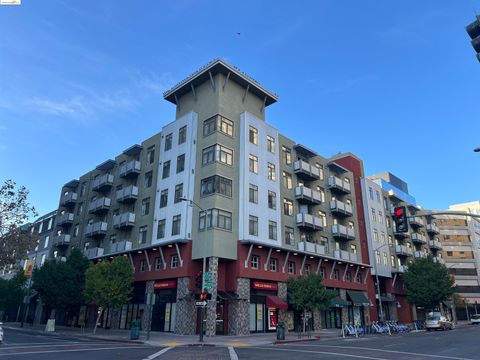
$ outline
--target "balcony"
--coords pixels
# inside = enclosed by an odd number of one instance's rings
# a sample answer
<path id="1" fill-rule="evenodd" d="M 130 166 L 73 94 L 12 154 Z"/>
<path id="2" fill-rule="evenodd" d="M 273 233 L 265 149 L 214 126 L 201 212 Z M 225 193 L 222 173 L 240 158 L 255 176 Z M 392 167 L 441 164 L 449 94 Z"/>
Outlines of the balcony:
<path id="1" fill-rule="evenodd" d="M 430 240 L 429 243 L 430 248 L 433 249 L 438 250 L 442 250 L 443 248 L 440 242 L 441 241 L 435 240 Z"/>
<path id="2" fill-rule="evenodd" d="M 310 165 L 309 163 L 302 160 L 296 160 L 293 165 L 294 171 L 298 178 L 309 181 L 319 180 L 320 178 L 320 170 L 315 166 Z"/>
<path id="3" fill-rule="evenodd" d="M 93 248 L 85 249 L 84 254 L 88 259 L 91 259 L 103 256 L 104 252 L 104 248 L 96 247 Z"/>
<path id="4" fill-rule="evenodd" d="M 119 171 L 119 177 L 124 178 L 128 179 L 137 177 L 141 171 L 141 164 L 140 162 L 136 160 L 132 160 L 132 161 L 125 163 L 121 165 Z"/>
<path id="5" fill-rule="evenodd" d="M 129 186 L 119 190 L 117 190 L 116 194 L 116 198 L 117 202 L 122 203 L 127 203 L 134 202 L 138 197 L 138 191 L 139 193 L 138 187 L 134 186 L 135 185 L 131 185 Z"/>
<path id="6" fill-rule="evenodd" d="M 399 256 L 412 256 L 413 254 L 413 253 L 412 249 L 404 245 L 396 245 L 395 247 L 395 251 L 398 257 Z"/>
<path id="7" fill-rule="evenodd" d="M 328 179 L 328 185 L 331 190 L 333 190 L 337 191 L 341 193 L 349 194 L 351 191 L 351 184 L 335 176 L 330 176 Z"/>
<path id="8" fill-rule="evenodd" d="M 441 257 L 440 257 L 436 256 L 438 257 L 433 257 L 433 261 L 441 264 L 445 264 L 445 260 Z"/>
<path id="9" fill-rule="evenodd" d="M 68 226 L 72 224 L 73 223 L 74 215 L 73 213 L 67 213 L 69 212 L 62 214 L 57 217 L 57 225 L 62 226 Z"/>
<path id="10" fill-rule="evenodd" d="M 296 200 L 301 203 L 305 203 L 314 205 L 322 203 L 321 199 L 321 195 L 320 192 L 311 189 L 304 186 L 299 186 L 294 189 Z"/>
<path id="11" fill-rule="evenodd" d="M 78 194 L 74 192 L 67 192 L 62 196 L 61 201 L 61 205 L 64 206 L 69 207 L 73 206 L 77 202 L 78 196 Z"/>
<path id="12" fill-rule="evenodd" d="M 298 213 L 296 216 L 296 222 L 297 226 L 305 230 L 315 231 L 322 230 L 323 228 L 323 221 L 321 218 L 305 213 Z"/>
<path id="13" fill-rule="evenodd" d="M 88 224 L 85 228 L 85 236 L 90 237 L 94 237 L 101 236 L 105 235 L 107 231 L 108 225 L 106 222 L 97 222 L 92 224 Z"/>
<path id="14" fill-rule="evenodd" d="M 408 218 L 409 224 L 413 227 L 424 227 L 424 222 L 422 218 L 418 217 L 410 217 Z"/>
<path id="15" fill-rule="evenodd" d="M 348 204 L 338 200 L 331 200 L 330 203 L 330 210 L 334 213 L 338 215 L 347 217 L 353 215 L 353 209 L 351 204 Z"/>
<path id="16" fill-rule="evenodd" d="M 99 176 L 94 179 L 92 183 L 92 190 L 95 191 L 102 192 L 109 189 L 113 185 L 114 177 L 113 175 L 107 173 Z"/>
<path id="17" fill-rule="evenodd" d="M 96 214 L 108 211 L 110 209 L 111 203 L 111 199 L 106 197 L 102 197 L 92 201 L 89 205 L 88 210 L 89 213 Z"/>
<path id="18" fill-rule="evenodd" d="M 113 216 L 113 227 L 117 229 L 127 229 L 133 227 L 135 224 L 135 214 L 130 212 L 126 212 L 128 213 L 124 213 L 117 215 Z"/>
<path id="19" fill-rule="evenodd" d="M 61 234 L 53 237 L 52 241 L 52 245 L 55 246 L 60 247 L 64 247 L 69 246 L 71 238 L 71 236 L 67 234 Z"/>
<path id="20" fill-rule="evenodd" d="M 335 224 L 331 226 L 332 236 L 338 239 L 351 240 L 355 239 L 355 230 L 340 224 Z"/>
<path id="21" fill-rule="evenodd" d="M 111 243 L 110 246 L 111 253 L 121 252 L 128 251 L 132 249 L 132 242 L 124 240 L 113 243 Z"/>
<path id="22" fill-rule="evenodd" d="M 411 235 L 407 232 L 397 232 L 395 228 L 395 225 L 394 227 L 394 231 L 393 229 L 394 235 L 395 237 L 403 239 L 408 237 Z"/>
<path id="23" fill-rule="evenodd" d="M 434 234 L 439 234 L 439 229 L 437 225 L 433 224 L 427 224 L 427 232 Z"/>
<path id="24" fill-rule="evenodd" d="M 412 241 L 413 242 L 419 244 L 425 244 L 427 243 L 427 239 L 426 238 L 423 234 L 417 233 L 412 233 L 411 237 Z"/>
<path id="25" fill-rule="evenodd" d="M 356 262 L 357 262 L 358 259 L 357 254 L 353 253 L 343 250 L 335 250 L 333 255 L 336 259 L 349 261 Z"/>
<path id="26" fill-rule="evenodd" d="M 414 257 L 415 259 L 419 259 L 426 258 L 427 255 L 424 252 L 420 251 L 415 251 L 414 253 Z"/>
<path id="27" fill-rule="evenodd" d="M 403 273 L 408 270 L 408 266 L 406 265 L 397 265 L 397 267 L 396 268 L 392 268 L 392 273 Z"/>

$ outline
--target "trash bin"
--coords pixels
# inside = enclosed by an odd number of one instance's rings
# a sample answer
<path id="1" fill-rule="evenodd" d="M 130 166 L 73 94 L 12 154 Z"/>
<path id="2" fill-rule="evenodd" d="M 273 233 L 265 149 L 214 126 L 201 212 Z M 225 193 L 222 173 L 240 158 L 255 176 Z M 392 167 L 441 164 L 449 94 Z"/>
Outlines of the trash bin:
<path id="1" fill-rule="evenodd" d="M 276 332 L 277 336 L 277 340 L 285 340 L 285 325 L 282 323 L 278 323 L 280 324 L 277 324 Z"/>
<path id="2" fill-rule="evenodd" d="M 135 340 L 139 339 L 139 331 L 140 333 L 139 325 L 139 321 L 137 320 L 133 320 L 131 323 L 130 334 L 130 338 L 131 340 Z"/>

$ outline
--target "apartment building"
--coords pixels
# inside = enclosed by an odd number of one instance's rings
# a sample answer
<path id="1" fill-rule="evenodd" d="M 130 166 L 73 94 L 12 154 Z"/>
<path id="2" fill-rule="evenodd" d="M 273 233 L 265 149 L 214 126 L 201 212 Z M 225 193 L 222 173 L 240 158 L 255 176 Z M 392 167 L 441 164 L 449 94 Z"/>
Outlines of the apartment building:
<path id="1" fill-rule="evenodd" d="M 140 319 L 145 326 L 148 322 L 145 301 L 145 294 L 156 294 L 156 300 L 151 321 L 152 330 L 191 334 L 199 331 L 198 310 L 194 306 L 195 276 L 205 263 L 213 284 L 209 290 L 213 295 L 206 308 L 206 334 L 242 334 L 275 330 L 278 321 L 286 321 L 290 330 L 301 321 L 299 315 L 287 307 L 287 277 L 316 272 L 323 275 L 325 285 L 337 295 L 329 311 L 309 314 L 314 328 L 339 327 L 346 321 L 362 323 L 370 321 L 371 313 L 367 293 L 370 267 L 365 261 L 366 242 L 361 243 L 358 207 L 361 189 L 354 185 L 354 174 L 334 158 L 327 158 L 283 135 L 266 121 L 265 109 L 278 100 L 277 96 L 240 70 L 221 60 L 214 60 L 165 93 L 164 98 L 176 106 L 175 120 L 163 127 L 159 133 L 139 144 L 131 146 L 113 160 L 107 160 L 91 171 L 65 184 L 62 189 L 55 224 L 55 235 L 52 240 L 57 256 L 65 256 L 72 247 L 78 247 L 93 261 L 104 261 L 119 255 L 128 257 L 134 270 L 135 282 L 133 299 L 117 315 L 107 312 L 102 320 L 103 326 L 128 328 L 131 319 Z M 91 322 L 93 311 L 82 309 Z"/>

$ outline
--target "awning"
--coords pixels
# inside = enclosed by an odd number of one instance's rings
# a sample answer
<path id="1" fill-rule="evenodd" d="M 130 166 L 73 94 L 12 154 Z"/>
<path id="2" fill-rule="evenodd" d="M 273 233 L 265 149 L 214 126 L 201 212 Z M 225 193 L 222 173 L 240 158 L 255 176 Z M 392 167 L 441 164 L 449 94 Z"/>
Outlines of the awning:
<path id="1" fill-rule="evenodd" d="M 350 298 L 353 303 L 354 306 L 370 306 L 370 302 L 365 296 L 362 292 L 358 291 L 348 291 L 347 289 L 347 294 Z"/>
<path id="2" fill-rule="evenodd" d="M 266 297 L 266 303 L 267 307 L 275 308 L 280 309 L 288 309 L 288 305 L 286 301 L 277 296 L 269 295 L 267 296 Z"/>
<path id="3" fill-rule="evenodd" d="M 238 296 L 234 292 L 218 291 L 217 294 L 218 297 L 222 299 L 229 300 L 239 299 L 238 298 Z"/>
<path id="4" fill-rule="evenodd" d="M 330 307 L 335 307 L 340 308 L 347 307 L 348 305 L 348 303 L 343 299 L 339 296 L 337 296 L 333 298 L 330 303 Z"/>
<path id="5" fill-rule="evenodd" d="M 443 302 L 443 303 L 447 308 L 452 309 L 453 307 L 453 302 L 451 301 L 446 301 L 448 300 L 444 301 Z"/>

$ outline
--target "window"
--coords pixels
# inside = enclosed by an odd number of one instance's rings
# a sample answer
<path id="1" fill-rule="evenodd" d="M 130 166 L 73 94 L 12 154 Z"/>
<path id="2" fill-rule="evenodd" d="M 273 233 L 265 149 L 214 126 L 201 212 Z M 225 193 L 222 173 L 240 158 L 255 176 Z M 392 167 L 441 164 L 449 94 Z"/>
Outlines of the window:
<path id="1" fill-rule="evenodd" d="M 77 215 L 80 215 L 82 213 L 83 209 L 83 202 L 79 203 L 77 210 Z"/>
<path id="2" fill-rule="evenodd" d="M 324 277 L 325 279 L 325 274 L 326 270 L 325 267 L 320 267 L 320 271 L 319 273 L 323 279 Z"/>
<path id="3" fill-rule="evenodd" d="M 267 175 L 268 179 L 275 181 L 276 180 L 275 165 L 271 163 L 268 163 L 267 166 Z"/>
<path id="4" fill-rule="evenodd" d="M 322 220 L 322 226 L 325 227 L 327 226 L 327 216 L 325 212 L 319 210 L 318 213 L 319 216 Z"/>
<path id="5" fill-rule="evenodd" d="M 350 282 L 351 280 L 351 272 L 349 271 L 347 271 L 345 275 L 345 280 Z"/>
<path id="6" fill-rule="evenodd" d="M 46 236 L 45 239 L 44 248 L 47 248 L 49 243 L 49 236 Z"/>
<path id="7" fill-rule="evenodd" d="M 166 207 L 168 202 L 168 189 L 165 189 L 161 191 L 160 200 L 160 208 Z"/>
<path id="8" fill-rule="evenodd" d="M 320 199 L 323 204 L 325 201 L 325 191 L 322 187 L 318 186 L 317 185 L 317 190 L 320 194 Z"/>
<path id="9" fill-rule="evenodd" d="M 350 247 L 350 251 L 352 254 L 356 254 L 357 252 L 357 248 L 355 244 L 351 244 Z"/>
<path id="10" fill-rule="evenodd" d="M 156 257 L 155 260 L 155 270 L 158 271 L 162 269 L 163 265 L 161 257 Z"/>
<path id="11" fill-rule="evenodd" d="M 48 225 L 47 230 L 51 230 L 53 221 L 53 218 L 50 218 L 48 222 Z"/>
<path id="12" fill-rule="evenodd" d="M 164 219 L 158 221 L 157 232 L 157 239 L 161 239 L 165 237 L 165 230 L 166 220 Z"/>
<path id="13" fill-rule="evenodd" d="M 393 239 L 391 235 L 388 235 L 388 244 L 391 246 L 393 246 Z"/>
<path id="14" fill-rule="evenodd" d="M 383 252 L 383 263 L 386 267 L 387 266 L 388 260 L 387 253 Z"/>
<path id="15" fill-rule="evenodd" d="M 294 245 L 294 229 L 290 227 L 285 226 L 285 243 L 288 245 Z"/>
<path id="16" fill-rule="evenodd" d="M 203 136 L 207 136 L 211 134 L 217 130 L 222 133 L 229 136 L 233 136 L 233 122 L 222 116 L 218 115 L 204 121 L 203 128 Z"/>
<path id="17" fill-rule="evenodd" d="M 389 217 L 386 217 L 386 224 L 388 228 L 391 228 L 391 221 Z"/>
<path id="18" fill-rule="evenodd" d="M 268 223 L 268 227 L 269 239 L 272 240 L 277 240 L 277 223 L 273 221 L 269 221 Z"/>
<path id="19" fill-rule="evenodd" d="M 199 213 L 199 230 L 203 230 L 207 229 L 216 228 L 225 230 L 230 231 L 232 230 L 232 213 L 230 212 L 219 209 L 209 209 Z"/>
<path id="20" fill-rule="evenodd" d="M 295 262 L 291 261 L 289 261 L 288 264 L 288 273 L 291 274 L 295 274 Z"/>
<path id="21" fill-rule="evenodd" d="M 141 272 L 145 272 L 146 268 L 146 262 L 145 260 L 141 260 L 140 263 L 140 267 L 139 271 Z"/>
<path id="22" fill-rule="evenodd" d="M 276 193 L 272 191 L 268 191 L 268 207 L 271 209 L 276 210 Z"/>
<path id="23" fill-rule="evenodd" d="M 380 236 L 381 242 L 381 244 L 386 244 L 386 237 L 384 232 L 381 232 Z"/>
<path id="24" fill-rule="evenodd" d="M 46 254 L 42 254 L 41 259 L 41 264 L 42 266 L 45 262 L 46 258 Z"/>
<path id="25" fill-rule="evenodd" d="M 255 145 L 258 144 L 258 130 L 254 127 L 250 126 L 249 129 L 249 139 L 250 143 L 255 144 Z"/>
<path id="26" fill-rule="evenodd" d="M 360 274 L 356 274 L 355 281 L 355 282 L 360 283 L 361 283 L 361 275 Z"/>
<path id="27" fill-rule="evenodd" d="M 147 149 L 147 161 L 149 164 L 153 164 L 155 156 L 155 146 L 152 146 Z"/>
<path id="28" fill-rule="evenodd" d="M 305 264 L 305 274 L 307 274 L 307 275 L 311 273 L 311 265 L 309 264 Z"/>
<path id="29" fill-rule="evenodd" d="M 183 195 L 183 182 L 182 184 L 178 184 L 175 186 L 174 203 L 176 203 L 180 202 Z"/>
<path id="30" fill-rule="evenodd" d="M 179 135 L 178 144 L 182 144 L 186 142 L 187 126 L 184 126 L 179 129 Z"/>
<path id="31" fill-rule="evenodd" d="M 291 216 L 293 216 L 293 201 L 285 198 L 283 200 L 283 205 L 284 215 Z"/>
<path id="32" fill-rule="evenodd" d="M 372 221 L 376 222 L 377 220 L 376 213 L 375 209 L 372 208 L 371 210 L 372 214 Z"/>
<path id="33" fill-rule="evenodd" d="M 278 270 L 278 260 L 275 258 L 271 258 L 270 261 L 270 271 L 275 272 L 279 271 Z"/>
<path id="34" fill-rule="evenodd" d="M 232 180 L 216 175 L 201 180 L 201 196 L 206 196 L 215 193 L 217 193 L 225 196 L 232 197 Z"/>
<path id="35" fill-rule="evenodd" d="M 337 269 L 335 270 L 334 271 L 333 277 L 335 280 L 339 280 L 339 270 Z"/>
<path id="36" fill-rule="evenodd" d="M 381 262 L 380 255 L 380 251 L 376 250 L 375 253 L 375 258 L 376 264 L 380 264 Z"/>
<path id="37" fill-rule="evenodd" d="M 258 217 L 250 215 L 249 218 L 249 235 L 258 236 Z"/>
<path id="38" fill-rule="evenodd" d="M 373 240 L 374 242 L 378 242 L 379 241 L 378 232 L 375 228 L 373 231 Z"/>
<path id="39" fill-rule="evenodd" d="M 392 255 L 391 254 L 390 259 L 391 263 L 390 263 L 392 267 L 395 267 L 395 257 Z"/>
<path id="40" fill-rule="evenodd" d="M 162 178 L 164 179 L 169 177 L 170 173 L 170 161 L 166 161 L 163 163 L 163 167 Z"/>
<path id="41" fill-rule="evenodd" d="M 84 181 L 81 185 L 80 190 L 80 197 L 83 197 L 85 194 L 86 187 L 86 183 Z"/>
<path id="42" fill-rule="evenodd" d="M 77 224 L 74 226 L 73 237 L 76 238 L 78 236 L 79 232 L 79 224 Z"/>
<path id="43" fill-rule="evenodd" d="M 251 184 L 249 186 L 249 202 L 252 203 L 258 204 L 258 186 Z"/>
<path id="44" fill-rule="evenodd" d="M 221 145 L 216 144 L 206 148 L 202 152 L 202 165 L 206 165 L 214 162 L 215 161 L 228 165 L 233 165 L 233 150 Z"/>
<path id="45" fill-rule="evenodd" d="M 179 235 L 180 233 L 181 215 L 176 215 L 173 217 L 172 226 L 172 231 L 171 235 L 173 236 L 175 235 Z"/>
<path id="46" fill-rule="evenodd" d="M 173 134 L 171 133 L 165 136 L 165 144 L 164 151 L 167 151 L 171 149 L 172 147 Z"/>
<path id="47" fill-rule="evenodd" d="M 177 156 L 177 161 L 176 172 L 179 173 L 184 171 L 185 165 L 185 154 L 184 154 Z"/>
<path id="48" fill-rule="evenodd" d="M 267 135 L 267 150 L 272 153 L 275 153 L 275 139 L 272 137 Z"/>
<path id="49" fill-rule="evenodd" d="M 146 243 L 147 239 L 147 226 L 143 226 L 139 228 L 139 244 L 143 244 Z"/>
<path id="50" fill-rule="evenodd" d="M 153 174 L 151 170 L 150 172 L 145 173 L 144 182 L 144 184 L 145 188 L 150 188 L 152 185 Z"/>
<path id="51" fill-rule="evenodd" d="M 178 261 L 178 256 L 176 255 L 172 255 L 171 257 L 171 261 L 170 265 L 172 266 L 169 266 L 173 269 L 178 267 L 179 259 Z"/>
<path id="52" fill-rule="evenodd" d="M 150 198 L 146 198 L 142 200 L 142 204 L 141 211 L 142 216 L 148 215 L 149 214 L 150 202 Z"/>
<path id="53" fill-rule="evenodd" d="M 259 256 L 253 255 L 251 257 L 250 265 L 251 263 L 251 268 L 254 269 L 259 269 Z"/>
<path id="54" fill-rule="evenodd" d="M 376 197 L 377 204 L 378 203 L 380 203 L 380 194 L 378 190 L 375 191 Z"/>
<path id="55" fill-rule="evenodd" d="M 320 180 L 324 180 L 324 169 L 322 165 L 317 163 L 316 165 L 319 171 L 319 176 Z"/>
<path id="56" fill-rule="evenodd" d="M 217 161 L 224 164 L 229 165 L 233 165 L 233 150 L 221 145 L 217 145 Z"/>
<path id="57" fill-rule="evenodd" d="M 388 210 L 388 202 L 386 197 L 383 198 L 384 208 L 386 210 Z"/>
<path id="58" fill-rule="evenodd" d="M 283 146 L 282 147 L 282 160 L 285 165 L 291 165 L 292 161 L 291 149 L 287 147 Z"/>
<path id="59" fill-rule="evenodd" d="M 383 223 L 383 215 L 382 211 L 378 211 L 378 219 L 379 223 Z"/>
<path id="60" fill-rule="evenodd" d="M 283 178 L 283 186 L 288 189 L 292 189 L 293 185 L 292 180 L 292 176 L 291 174 L 284 171 L 282 176 Z"/>
<path id="61" fill-rule="evenodd" d="M 258 173 L 258 157 L 250 154 L 249 157 L 249 171 L 256 174 Z"/>
<path id="62" fill-rule="evenodd" d="M 369 187 L 369 196 L 372 201 L 374 199 L 373 195 L 373 191 L 372 187 Z"/>

